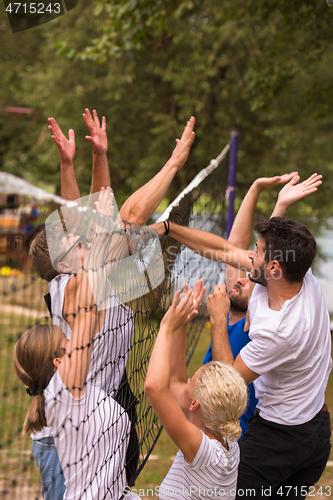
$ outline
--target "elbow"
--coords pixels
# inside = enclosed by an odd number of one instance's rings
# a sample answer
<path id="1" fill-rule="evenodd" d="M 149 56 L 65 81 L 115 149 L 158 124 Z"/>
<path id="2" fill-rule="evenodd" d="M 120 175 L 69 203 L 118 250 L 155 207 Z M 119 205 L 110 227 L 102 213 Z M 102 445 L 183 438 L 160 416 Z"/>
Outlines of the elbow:
<path id="1" fill-rule="evenodd" d="M 132 212 L 131 210 L 127 210 L 119 213 L 121 218 L 123 222 L 128 222 L 133 225 L 137 226 L 141 226 L 145 225 L 146 221 L 140 214 Z"/>
<path id="2" fill-rule="evenodd" d="M 150 379 L 147 377 L 145 381 L 144 387 L 144 391 L 148 399 L 150 400 L 151 397 L 154 397 L 154 395 L 156 392 L 156 385 L 152 379 Z"/>
<path id="3" fill-rule="evenodd" d="M 149 396 L 149 394 L 154 394 L 152 393 L 156 392 L 156 384 L 152 377 L 148 377 L 150 376 L 148 374 L 145 381 L 144 389 L 146 396 Z"/>
<path id="4" fill-rule="evenodd" d="M 163 391 L 159 384 L 157 384 L 154 380 L 150 379 L 147 378 L 144 385 L 144 391 L 148 399 L 152 406 L 154 406 L 154 403 L 160 398 Z"/>
<path id="5" fill-rule="evenodd" d="M 245 241 L 244 242 L 244 238 L 240 238 L 234 237 L 230 236 L 232 237 L 229 237 L 228 242 L 233 245 L 233 246 L 238 248 L 241 249 L 247 250 L 251 242 L 251 239 L 249 242 Z"/>
<path id="6" fill-rule="evenodd" d="M 119 215 L 124 222 L 129 222 L 137 225 L 137 221 L 140 217 L 137 216 L 137 211 L 135 206 L 132 202 L 132 200 L 128 199 L 123 205 L 119 211 Z"/>

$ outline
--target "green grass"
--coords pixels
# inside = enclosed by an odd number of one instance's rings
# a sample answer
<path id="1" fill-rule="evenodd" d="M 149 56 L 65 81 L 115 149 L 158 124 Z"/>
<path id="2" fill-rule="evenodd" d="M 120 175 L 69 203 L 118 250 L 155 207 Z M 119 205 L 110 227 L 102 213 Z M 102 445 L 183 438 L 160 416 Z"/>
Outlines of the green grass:
<path id="1" fill-rule="evenodd" d="M 0 395 L 1 399 L 0 412 L 0 450 L 6 449 L 9 453 L 15 452 L 17 445 L 17 438 L 21 431 L 23 422 L 25 417 L 29 402 L 24 396 L 21 385 L 15 373 L 12 359 L 13 353 L 14 345 L 18 337 L 18 334 L 25 330 L 24 324 L 26 319 L 22 320 L 13 316 L 13 322 L 9 323 L 9 321 L 1 324 L 0 345 Z"/>
<path id="2" fill-rule="evenodd" d="M 0 336 L 1 344 L 4 345 L 10 342 L 11 338 L 17 340 L 18 336 L 24 332 L 34 324 L 35 324 L 35 320 L 31 318 L 24 316 L 17 315 L 5 313 L 6 314 L 1 314 L 0 323 L 0 328 L 1 332 Z"/>

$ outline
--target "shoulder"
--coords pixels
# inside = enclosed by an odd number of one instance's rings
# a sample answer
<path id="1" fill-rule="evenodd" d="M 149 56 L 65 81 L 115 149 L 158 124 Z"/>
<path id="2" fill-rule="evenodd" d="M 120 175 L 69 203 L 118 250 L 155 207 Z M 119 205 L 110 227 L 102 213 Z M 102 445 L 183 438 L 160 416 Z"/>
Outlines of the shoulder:
<path id="1" fill-rule="evenodd" d="M 68 392 L 62 380 L 58 368 L 57 370 L 51 379 L 46 389 L 45 390 L 45 400 L 47 401 L 56 400 L 60 401 L 64 398 L 63 397 L 64 392 Z"/>
<path id="2" fill-rule="evenodd" d="M 302 301 L 307 297 L 317 296 L 315 297 L 318 299 L 325 296 L 323 294 L 321 286 L 316 278 L 313 274 L 311 268 L 309 268 L 303 279 L 301 290 L 301 293 L 298 294 L 296 298 Z"/>
<path id="3" fill-rule="evenodd" d="M 202 433 L 202 439 L 201 444 L 195 457 L 191 463 L 185 465 L 191 469 L 196 468 L 200 469 L 212 467 L 217 467 L 218 469 L 231 470 L 238 466 L 240 454 L 238 442 L 228 440 L 229 449 L 227 450 L 218 440 L 209 438 L 206 434 Z"/>
<path id="4" fill-rule="evenodd" d="M 69 274 L 67 275 L 62 275 L 63 279 L 59 283 L 59 289 L 62 289 L 64 294 L 64 309 L 72 308 L 75 301 L 76 294 L 81 283 L 83 274 Z"/>
<path id="5" fill-rule="evenodd" d="M 267 305 L 268 301 L 267 295 L 267 291 L 265 287 L 259 284 L 255 284 L 249 301 L 249 305 L 248 308 L 251 315 L 259 308 L 261 309 L 265 309 Z"/>
<path id="6" fill-rule="evenodd" d="M 51 295 L 58 292 L 60 288 L 65 288 L 68 283 L 73 276 L 72 274 L 59 274 L 51 280 L 48 284 L 48 288 Z"/>
<path id="7" fill-rule="evenodd" d="M 58 410 L 54 408 L 57 407 L 62 398 L 63 391 L 67 389 L 65 387 L 63 384 L 59 374 L 58 369 L 51 379 L 45 391 L 45 414 L 48 426 L 55 426 L 55 416 L 58 415 Z"/>
<path id="8" fill-rule="evenodd" d="M 311 268 L 309 268 L 303 280 L 303 287 L 307 289 L 313 289 L 315 290 L 320 289 L 321 291 L 321 287 L 318 281 L 314 275 L 313 274 Z"/>
<path id="9" fill-rule="evenodd" d="M 251 293 L 250 303 L 257 302 L 255 301 L 260 301 L 267 297 L 267 291 L 265 287 L 259 284 L 255 284 L 253 288 L 252 295 Z"/>
<path id="10" fill-rule="evenodd" d="M 228 325 L 228 330 L 233 328 L 239 331 L 243 331 L 244 329 L 245 324 L 246 320 L 246 315 L 245 317 L 241 319 L 232 325 Z"/>

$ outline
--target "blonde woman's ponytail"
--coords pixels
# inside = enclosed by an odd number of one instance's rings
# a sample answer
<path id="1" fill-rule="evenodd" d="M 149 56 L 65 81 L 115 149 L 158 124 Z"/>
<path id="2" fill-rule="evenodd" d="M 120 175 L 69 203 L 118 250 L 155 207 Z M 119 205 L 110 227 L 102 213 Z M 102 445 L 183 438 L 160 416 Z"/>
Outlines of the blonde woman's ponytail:
<path id="1" fill-rule="evenodd" d="M 217 361 L 213 361 L 204 365 L 196 381 L 194 392 L 194 396 L 198 401 L 200 405 L 203 424 L 204 428 L 218 436 L 232 440 L 237 440 L 241 435 L 241 430 L 239 418 L 243 413 L 246 407 L 248 397 L 246 384 L 241 376 L 231 365 Z"/>
<path id="2" fill-rule="evenodd" d="M 242 431 L 239 419 L 225 423 L 222 423 L 219 428 L 219 431 L 221 435 L 233 441 L 239 439 L 241 435 Z"/>

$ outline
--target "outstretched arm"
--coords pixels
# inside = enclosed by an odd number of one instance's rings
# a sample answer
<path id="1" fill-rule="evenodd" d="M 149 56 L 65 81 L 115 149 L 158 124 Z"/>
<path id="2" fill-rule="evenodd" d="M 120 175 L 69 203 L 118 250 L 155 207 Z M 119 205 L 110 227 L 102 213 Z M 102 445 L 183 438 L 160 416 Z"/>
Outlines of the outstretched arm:
<path id="1" fill-rule="evenodd" d="M 101 216 L 100 220 L 93 224 L 91 230 L 94 234 L 90 251 L 86 260 L 84 263 L 85 269 L 103 269 L 105 279 L 103 280 L 104 286 L 107 282 L 106 278 L 110 273 L 115 264 L 128 253 L 126 233 L 120 220 L 113 221 L 114 206 L 113 208 L 113 194 L 109 186 L 107 189 L 101 188 L 98 199 L 95 203 L 95 207 L 97 211 Z M 101 284 L 98 291 L 101 293 Z"/>
<path id="2" fill-rule="evenodd" d="M 182 391 L 183 391 L 187 383 L 186 351 L 186 333 L 187 325 L 193 318 L 195 314 L 191 314 L 174 334 L 172 343 L 171 360 L 170 390 L 175 399 L 178 401 Z M 200 304 L 203 299 L 206 289 L 205 285 L 203 288 L 203 278 L 197 281 L 192 293 L 194 310 L 197 311 Z M 185 296 L 188 292 L 188 285 L 185 283 L 184 292 Z"/>
<path id="3" fill-rule="evenodd" d="M 192 291 L 188 291 L 183 297 L 178 304 L 179 296 L 179 292 L 176 293 L 172 304 L 162 320 L 159 331 L 150 360 L 145 383 L 145 392 L 152 406 L 164 427 L 171 438 L 182 451 L 187 462 L 192 462 L 200 446 L 202 438 L 202 434 L 199 428 L 187 420 L 183 410 L 189 411 L 191 403 L 186 400 L 182 402 L 182 408 L 178 403 L 171 393 L 169 388 L 171 371 L 170 364 L 172 346 L 173 338 L 185 321 L 188 316 L 192 314 L 193 310 L 193 304 Z M 188 402 L 188 407 L 184 407 Z"/>
<path id="4" fill-rule="evenodd" d="M 316 191 L 320 184 L 322 184 L 322 175 L 313 174 L 306 180 L 299 184 L 297 184 L 301 177 L 297 173 L 293 173 L 293 177 L 281 190 L 271 217 L 279 216 L 280 217 L 284 217 L 289 206 L 304 197 Z M 247 313 L 244 329 L 247 330 L 250 328 L 250 322 L 249 313 Z M 250 298 L 253 288 L 253 283 L 251 283 L 249 296 Z"/>
<path id="5" fill-rule="evenodd" d="M 154 212 L 164 197 L 177 171 L 181 169 L 187 160 L 189 153 L 195 137 L 194 129 L 195 120 L 192 116 L 186 125 L 180 140 L 176 139 L 177 144 L 170 158 L 158 174 L 157 174 L 145 185 L 137 191 L 124 203 L 119 212 L 122 219 L 140 226 L 145 224 Z"/>
<path id="6" fill-rule="evenodd" d="M 277 202 L 271 217 L 279 216 L 280 217 L 284 217 L 288 207 L 295 202 L 312 193 L 315 192 L 322 183 L 322 175 L 318 175 L 316 172 L 307 179 L 301 183 L 297 184 L 301 177 L 297 174 L 292 178 L 290 182 L 283 187 L 279 193 Z"/>
<path id="7" fill-rule="evenodd" d="M 102 116 L 102 126 L 100 123 L 96 110 L 93 110 L 93 117 L 88 108 L 86 108 L 83 117 L 89 131 L 89 135 L 85 137 L 89 142 L 93 149 L 93 157 L 92 180 L 90 194 L 95 193 L 100 191 L 102 186 L 111 186 L 110 176 L 107 158 L 107 154 L 108 144 L 106 130 L 106 118 Z"/>
<path id="8" fill-rule="evenodd" d="M 54 141 L 58 149 L 60 157 L 61 179 L 61 197 L 66 200 L 76 200 L 80 198 L 80 193 L 76 179 L 73 164 L 76 149 L 75 146 L 75 136 L 73 128 L 69 130 L 69 139 L 67 139 L 54 118 L 48 118 L 49 125 L 49 129 L 51 133 L 53 141 Z"/>
<path id="9" fill-rule="evenodd" d="M 226 290 L 226 285 L 222 284 L 220 287 L 216 285 L 214 288 L 214 292 L 206 299 L 207 308 L 209 313 L 212 333 L 212 342 L 214 340 L 219 353 L 219 360 L 231 364 L 241 375 L 248 385 L 260 376 L 248 368 L 243 361 L 239 353 L 235 361 L 230 347 L 227 326 L 227 318 L 230 306 L 230 302 Z"/>
<path id="10" fill-rule="evenodd" d="M 199 254 L 211 260 L 222 262 L 229 264 L 236 268 L 251 271 L 251 264 L 248 255 L 248 251 L 243 250 L 236 247 L 222 237 L 201 230 L 179 225 L 169 221 L 169 235 L 178 241 Z M 165 228 L 163 222 L 159 222 L 151 225 L 149 228 L 155 229 L 161 237 L 165 234 Z"/>
<path id="11" fill-rule="evenodd" d="M 290 181 L 298 172 L 291 172 L 293 173 L 267 178 L 258 178 L 251 186 L 243 200 L 235 219 L 228 239 L 230 243 L 239 248 L 247 250 L 251 244 L 253 223 L 254 214 L 260 193 L 265 190 Z M 227 266 L 226 273 L 227 291 L 231 290 L 235 283 L 237 283 L 238 279 L 245 277 L 246 275 L 245 271 L 236 270 Z"/>

